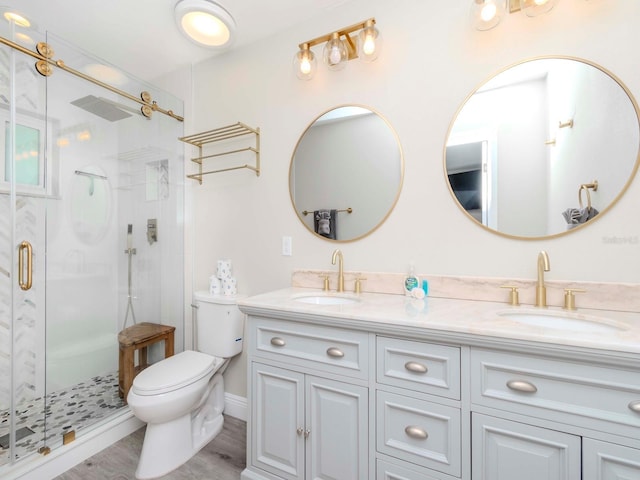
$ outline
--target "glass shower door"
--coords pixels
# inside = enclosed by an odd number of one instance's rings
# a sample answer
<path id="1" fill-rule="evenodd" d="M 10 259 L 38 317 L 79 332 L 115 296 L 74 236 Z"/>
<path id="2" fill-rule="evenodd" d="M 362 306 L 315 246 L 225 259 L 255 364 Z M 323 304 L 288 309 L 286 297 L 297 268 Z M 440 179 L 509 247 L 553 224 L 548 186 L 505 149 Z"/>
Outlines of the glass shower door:
<path id="1" fill-rule="evenodd" d="M 47 132 L 45 116 L 46 102 L 46 80 L 34 71 L 32 62 L 26 56 L 3 44 L 0 48 L 0 330 L 0 477 L 4 466 L 35 452 L 44 446 L 45 428 L 45 345 L 44 310 L 45 288 L 44 283 L 45 201 L 49 191 L 46 148 Z M 37 34 L 12 23 L 2 23 L 0 35 L 28 49 L 39 40 Z"/>

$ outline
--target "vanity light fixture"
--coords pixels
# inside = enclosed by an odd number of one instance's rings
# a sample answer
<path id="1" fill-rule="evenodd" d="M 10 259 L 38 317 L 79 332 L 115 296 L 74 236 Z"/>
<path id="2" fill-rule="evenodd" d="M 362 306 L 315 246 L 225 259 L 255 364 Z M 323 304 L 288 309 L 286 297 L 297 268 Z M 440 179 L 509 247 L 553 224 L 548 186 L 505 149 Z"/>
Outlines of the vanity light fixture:
<path id="1" fill-rule="evenodd" d="M 181 0 L 176 4 L 174 9 L 176 24 L 181 32 L 190 40 L 200 46 L 211 48 L 222 48 L 227 47 L 232 43 L 236 27 L 235 21 L 228 11 L 217 3 L 209 0 Z"/>
<path id="2" fill-rule="evenodd" d="M 340 70 L 345 67 L 347 61 L 357 58 L 364 62 L 371 62 L 377 59 L 382 46 L 382 38 L 378 30 L 375 26 L 375 19 L 371 18 L 362 22 L 299 44 L 299 50 L 294 57 L 294 69 L 298 78 L 308 80 L 313 77 L 316 67 L 316 59 L 311 47 L 324 43 L 323 54 L 324 62 L 330 70 Z M 359 30 L 357 37 L 350 35 Z"/>
<path id="3" fill-rule="evenodd" d="M 475 28 L 482 31 L 491 29 L 498 25 L 504 16 L 506 12 L 511 13 L 522 11 L 528 16 L 532 17 L 547 13 L 557 4 L 559 0 L 472 0 L 471 13 L 472 21 Z"/>

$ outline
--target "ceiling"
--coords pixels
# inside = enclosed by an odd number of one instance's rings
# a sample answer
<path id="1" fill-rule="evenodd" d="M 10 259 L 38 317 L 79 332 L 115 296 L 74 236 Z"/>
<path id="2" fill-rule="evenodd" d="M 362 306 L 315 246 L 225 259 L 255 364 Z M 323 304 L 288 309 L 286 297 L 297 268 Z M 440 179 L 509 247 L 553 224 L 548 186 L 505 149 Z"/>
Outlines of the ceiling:
<path id="1" fill-rule="evenodd" d="M 17 10 L 29 18 L 40 32 L 49 31 L 105 61 L 149 82 L 158 77 L 186 65 L 202 61 L 220 53 L 193 44 L 182 36 L 175 25 L 173 10 L 177 0 L 1 0 L 1 4 Z M 215 0 L 234 17 L 237 25 L 237 36 L 232 48 L 237 48 L 257 41 L 351 0 Z"/>

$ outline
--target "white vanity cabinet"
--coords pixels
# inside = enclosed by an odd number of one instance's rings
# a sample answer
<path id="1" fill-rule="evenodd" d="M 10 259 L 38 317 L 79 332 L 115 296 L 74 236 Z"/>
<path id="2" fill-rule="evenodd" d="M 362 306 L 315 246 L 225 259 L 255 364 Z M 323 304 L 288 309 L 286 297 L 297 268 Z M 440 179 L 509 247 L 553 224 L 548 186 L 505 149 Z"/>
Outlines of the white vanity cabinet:
<path id="1" fill-rule="evenodd" d="M 368 427 L 369 413 L 368 364 L 367 360 L 369 335 L 363 332 L 354 332 L 262 318 L 249 318 L 251 420 L 249 426 L 248 468 L 243 472 L 242 479 L 369 479 L 369 450 Z"/>
<path id="2" fill-rule="evenodd" d="M 308 479 L 361 480 L 640 480 L 640 361 L 637 354 L 516 339 L 417 327 L 412 322 L 388 324 L 377 315 L 371 321 L 318 314 L 254 307 L 248 309 L 247 336 L 249 370 L 248 393 L 249 404 L 247 466 L 241 477 L 246 480 Z"/>
<path id="3" fill-rule="evenodd" d="M 640 398 L 640 372 L 632 367 L 606 365 L 573 359 L 471 348 L 472 468 L 472 480 L 493 480 L 497 478 L 516 478 L 523 480 L 546 478 L 557 480 L 623 480 L 640 479 L 640 449 L 623 445 L 637 445 L 640 440 L 640 410 L 636 407 Z M 499 418 L 502 411 L 510 420 Z M 595 440 L 596 436 L 612 441 Z"/>

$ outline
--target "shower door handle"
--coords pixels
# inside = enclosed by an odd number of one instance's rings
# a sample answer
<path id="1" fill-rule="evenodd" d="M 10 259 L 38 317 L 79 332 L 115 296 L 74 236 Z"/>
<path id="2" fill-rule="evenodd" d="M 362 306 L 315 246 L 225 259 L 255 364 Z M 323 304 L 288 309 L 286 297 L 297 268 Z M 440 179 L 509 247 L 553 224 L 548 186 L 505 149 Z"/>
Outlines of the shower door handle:
<path id="1" fill-rule="evenodd" d="M 28 241 L 24 241 L 19 245 L 18 266 L 18 281 L 19 285 L 22 290 L 29 290 L 32 286 L 32 245 Z M 24 269 L 25 257 L 26 255 L 26 283 L 24 280 L 25 274 Z"/>

